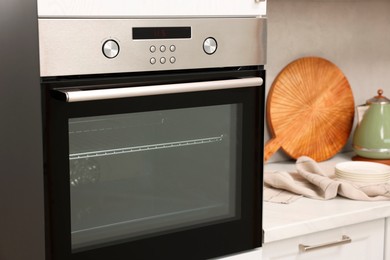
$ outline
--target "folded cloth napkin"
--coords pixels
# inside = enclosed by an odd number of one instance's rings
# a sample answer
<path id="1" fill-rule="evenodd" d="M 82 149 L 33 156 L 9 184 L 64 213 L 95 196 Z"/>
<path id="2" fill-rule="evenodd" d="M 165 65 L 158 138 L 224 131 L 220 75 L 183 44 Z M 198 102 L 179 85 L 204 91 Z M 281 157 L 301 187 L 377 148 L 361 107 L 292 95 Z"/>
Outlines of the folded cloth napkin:
<path id="1" fill-rule="evenodd" d="M 334 173 L 334 167 L 325 171 L 319 167 L 318 163 L 305 155 L 297 159 L 296 165 L 297 173 L 292 173 L 284 171 L 269 172 L 265 172 L 264 177 L 264 200 L 269 202 L 284 203 L 288 204 L 302 197 L 324 200 L 333 199 L 338 195 L 355 200 L 369 201 L 390 200 L 390 182 L 384 183 L 366 183 L 352 182 L 337 178 Z"/>

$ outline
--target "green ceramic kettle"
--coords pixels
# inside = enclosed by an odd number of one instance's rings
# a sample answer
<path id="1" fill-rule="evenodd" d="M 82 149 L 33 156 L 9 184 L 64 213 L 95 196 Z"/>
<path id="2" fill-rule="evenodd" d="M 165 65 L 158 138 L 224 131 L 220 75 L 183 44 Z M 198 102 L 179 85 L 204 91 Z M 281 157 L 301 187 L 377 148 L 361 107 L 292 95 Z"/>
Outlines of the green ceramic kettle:
<path id="1" fill-rule="evenodd" d="M 378 91 L 378 95 L 366 101 L 366 105 L 360 106 L 357 109 L 359 121 L 355 130 L 353 138 L 353 148 L 356 154 L 362 157 L 374 159 L 390 159 L 390 100 L 383 96 L 383 90 L 379 89 Z"/>

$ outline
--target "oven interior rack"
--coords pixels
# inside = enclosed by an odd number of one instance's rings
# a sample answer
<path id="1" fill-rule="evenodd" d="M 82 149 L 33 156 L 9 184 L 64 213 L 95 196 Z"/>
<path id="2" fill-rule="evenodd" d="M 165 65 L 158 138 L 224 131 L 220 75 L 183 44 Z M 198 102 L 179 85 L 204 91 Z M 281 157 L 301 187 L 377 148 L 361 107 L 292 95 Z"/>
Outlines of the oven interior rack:
<path id="1" fill-rule="evenodd" d="M 69 155 L 69 160 L 83 159 L 87 158 L 121 154 L 128 153 L 146 151 L 162 149 L 174 148 L 186 146 L 205 144 L 216 142 L 219 142 L 223 140 L 223 135 L 219 136 L 211 137 L 196 139 L 187 140 L 171 142 L 144 145 L 138 146 L 119 148 L 88 152 L 78 153 L 74 153 Z"/>

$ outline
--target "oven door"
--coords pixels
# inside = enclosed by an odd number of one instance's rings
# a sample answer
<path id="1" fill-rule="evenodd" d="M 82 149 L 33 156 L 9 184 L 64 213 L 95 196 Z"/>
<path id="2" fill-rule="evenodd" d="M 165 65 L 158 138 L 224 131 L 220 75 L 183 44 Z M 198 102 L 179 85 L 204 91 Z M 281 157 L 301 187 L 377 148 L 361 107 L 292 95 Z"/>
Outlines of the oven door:
<path id="1" fill-rule="evenodd" d="M 204 259 L 242 251 L 261 246 L 262 135 L 264 90 L 261 77 L 219 80 L 135 86 L 124 83 L 101 86 L 83 86 L 48 89 L 46 107 L 46 192 L 48 256 L 52 259 L 199 259 Z"/>

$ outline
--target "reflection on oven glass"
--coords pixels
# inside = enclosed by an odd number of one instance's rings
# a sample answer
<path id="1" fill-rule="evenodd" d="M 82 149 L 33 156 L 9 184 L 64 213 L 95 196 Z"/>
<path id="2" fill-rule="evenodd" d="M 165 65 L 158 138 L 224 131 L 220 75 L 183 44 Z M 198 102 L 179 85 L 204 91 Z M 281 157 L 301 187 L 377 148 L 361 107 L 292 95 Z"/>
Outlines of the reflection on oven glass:
<path id="1" fill-rule="evenodd" d="M 72 250 L 81 251 L 93 246 L 125 240 L 136 239 L 142 237 L 159 235 L 230 220 L 240 217 L 240 207 L 236 205 L 237 184 L 240 180 L 238 153 L 240 154 L 238 121 L 241 116 L 241 107 L 235 103 L 222 105 L 157 111 L 69 119 L 69 159 L 70 165 Z"/>
<path id="2" fill-rule="evenodd" d="M 80 185 L 87 184 L 92 184 L 98 182 L 100 178 L 100 167 L 97 161 L 93 159 L 89 158 L 85 159 L 77 160 L 70 160 L 70 183 L 71 187 L 76 187 Z"/>

